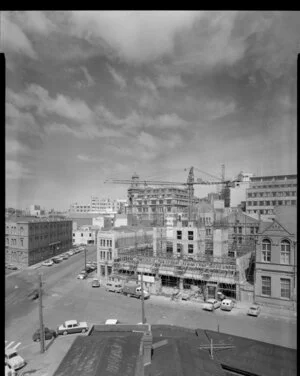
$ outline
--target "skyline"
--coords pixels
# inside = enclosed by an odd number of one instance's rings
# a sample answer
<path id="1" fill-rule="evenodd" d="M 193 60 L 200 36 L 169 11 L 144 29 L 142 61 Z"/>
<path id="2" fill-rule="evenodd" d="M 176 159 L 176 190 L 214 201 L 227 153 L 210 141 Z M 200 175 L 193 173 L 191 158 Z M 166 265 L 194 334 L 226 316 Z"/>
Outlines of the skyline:
<path id="1" fill-rule="evenodd" d="M 2 12 L 2 43 L 6 58 L 6 207 L 27 207 L 32 204 L 58 209 L 67 209 L 72 202 L 86 202 L 92 194 L 102 197 L 123 198 L 127 196 L 127 185 L 109 185 L 102 183 L 108 178 L 130 179 L 135 171 L 143 178 L 186 182 L 189 167 L 193 166 L 212 175 L 221 176 L 221 164 L 225 164 L 226 178 L 231 179 L 241 171 L 262 175 L 296 174 L 297 137 L 296 112 L 296 65 L 300 42 L 298 26 L 300 19 L 298 12 L 233 12 L 229 11 L 175 12 L 90 11 L 72 12 L 35 11 L 21 12 Z M 210 187 L 195 190 L 195 194 L 201 197 L 214 189 Z M 207 175 L 195 171 L 195 177 L 210 179 Z"/>

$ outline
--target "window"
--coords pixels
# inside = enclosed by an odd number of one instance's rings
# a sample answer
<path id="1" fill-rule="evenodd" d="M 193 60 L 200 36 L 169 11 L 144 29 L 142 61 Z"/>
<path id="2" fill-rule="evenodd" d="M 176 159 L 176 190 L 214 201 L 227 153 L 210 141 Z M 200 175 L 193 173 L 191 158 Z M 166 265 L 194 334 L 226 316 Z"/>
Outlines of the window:
<path id="1" fill-rule="evenodd" d="M 248 197 L 251 198 L 252 197 L 252 193 L 248 193 Z"/>
<path id="2" fill-rule="evenodd" d="M 289 279 L 282 279 L 284 278 L 280 279 L 281 292 L 281 296 L 282 298 L 286 298 L 290 299 L 291 295 L 291 280 Z"/>
<path id="3" fill-rule="evenodd" d="M 238 243 L 241 244 L 242 244 L 242 237 L 239 237 L 238 239 Z"/>
<path id="4" fill-rule="evenodd" d="M 23 248 L 24 245 L 24 239 L 20 239 L 20 243 Z"/>
<path id="5" fill-rule="evenodd" d="M 75 233 L 73 233 L 73 237 L 75 237 Z"/>
<path id="6" fill-rule="evenodd" d="M 253 206 L 257 206 L 257 201 L 253 201 Z"/>
<path id="7" fill-rule="evenodd" d="M 250 229 L 250 233 L 253 234 L 254 234 L 254 228 L 252 226 Z"/>
<path id="8" fill-rule="evenodd" d="M 177 231 L 177 239 L 180 240 L 182 239 L 182 231 Z"/>
<path id="9" fill-rule="evenodd" d="M 271 295 L 271 277 L 264 276 L 260 277 L 262 278 L 262 295 L 272 296 Z"/>
<path id="10" fill-rule="evenodd" d="M 266 201 L 266 206 L 270 206 L 270 201 Z"/>
<path id="11" fill-rule="evenodd" d="M 252 206 L 252 202 L 250 201 L 246 204 L 248 204 L 248 206 Z"/>
<path id="12" fill-rule="evenodd" d="M 292 205 L 296 205 L 296 200 L 291 200 L 291 203 Z"/>
<path id="13" fill-rule="evenodd" d="M 242 227 L 239 227 L 239 232 L 241 235 L 242 231 Z"/>
<path id="14" fill-rule="evenodd" d="M 109 244 L 111 248 L 112 246 L 112 240 L 109 240 Z"/>
<path id="15" fill-rule="evenodd" d="M 93 236 L 91 235 L 93 234 L 89 233 L 89 237 Z"/>
<path id="16" fill-rule="evenodd" d="M 182 244 L 179 244 L 178 242 L 177 247 L 177 253 L 181 253 L 182 251 Z"/>
<path id="17" fill-rule="evenodd" d="M 81 233 L 81 237 L 83 237 L 83 233 Z"/>
<path id="18" fill-rule="evenodd" d="M 262 262 L 271 262 L 271 244 L 270 240 L 266 239 L 265 238 L 262 242 Z"/>
<path id="19" fill-rule="evenodd" d="M 278 205 L 282 205 L 282 200 L 279 200 L 278 203 Z"/>
<path id="20" fill-rule="evenodd" d="M 188 231 L 188 240 L 194 240 L 194 236 L 192 235 L 194 235 L 193 231 Z"/>
<path id="21" fill-rule="evenodd" d="M 193 253 L 193 244 L 188 244 L 188 253 L 191 254 Z"/>
<path id="22" fill-rule="evenodd" d="M 206 231 L 206 235 L 211 235 L 211 228 L 207 228 Z"/>
<path id="23" fill-rule="evenodd" d="M 290 242 L 286 240 L 283 240 L 281 243 L 280 263 L 283 264 L 290 264 Z"/>

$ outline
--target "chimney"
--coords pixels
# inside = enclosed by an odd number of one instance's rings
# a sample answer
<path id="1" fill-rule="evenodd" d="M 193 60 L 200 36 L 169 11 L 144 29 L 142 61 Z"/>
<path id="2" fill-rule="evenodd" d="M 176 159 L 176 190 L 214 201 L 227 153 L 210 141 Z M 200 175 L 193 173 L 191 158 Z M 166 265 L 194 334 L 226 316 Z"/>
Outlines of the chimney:
<path id="1" fill-rule="evenodd" d="M 152 352 L 152 341 L 153 337 L 151 331 L 146 331 L 142 339 L 143 343 L 143 354 L 144 366 L 151 364 Z"/>

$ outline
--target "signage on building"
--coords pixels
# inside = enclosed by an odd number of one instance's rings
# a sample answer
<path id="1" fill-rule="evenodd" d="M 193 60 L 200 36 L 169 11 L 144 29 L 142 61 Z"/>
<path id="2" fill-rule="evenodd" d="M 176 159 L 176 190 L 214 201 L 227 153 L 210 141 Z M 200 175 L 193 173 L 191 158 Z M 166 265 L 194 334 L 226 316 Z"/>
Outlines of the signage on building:
<path id="1" fill-rule="evenodd" d="M 154 283 L 155 281 L 155 277 L 153 276 L 149 276 L 143 275 L 143 282 L 147 282 Z M 141 275 L 138 275 L 138 281 L 141 281 Z"/>

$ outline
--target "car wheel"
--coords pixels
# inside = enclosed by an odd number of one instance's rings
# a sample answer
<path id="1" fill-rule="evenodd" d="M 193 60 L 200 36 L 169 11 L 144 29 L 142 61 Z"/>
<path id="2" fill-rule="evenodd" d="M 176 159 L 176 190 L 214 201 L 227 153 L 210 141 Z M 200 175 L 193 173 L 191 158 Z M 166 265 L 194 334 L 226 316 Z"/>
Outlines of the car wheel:
<path id="1" fill-rule="evenodd" d="M 64 330 L 63 335 L 67 335 L 68 333 L 69 332 L 65 331 Z"/>
<path id="2" fill-rule="evenodd" d="M 82 329 L 82 333 L 85 333 L 86 331 L 86 329 Z"/>

